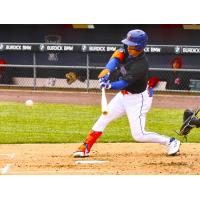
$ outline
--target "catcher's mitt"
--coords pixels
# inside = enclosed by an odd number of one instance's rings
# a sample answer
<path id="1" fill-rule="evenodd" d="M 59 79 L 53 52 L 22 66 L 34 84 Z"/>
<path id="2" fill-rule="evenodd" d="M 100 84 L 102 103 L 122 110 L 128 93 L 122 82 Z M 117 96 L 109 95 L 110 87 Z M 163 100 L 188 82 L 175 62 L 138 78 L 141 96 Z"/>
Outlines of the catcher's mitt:
<path id="1" fill-rule="evenodd" d="M 69 85 L 76 81 L 77 80 L 77 76 L 75 72 L 70 72 L 65 74 L 66 80 Z"/>
<path id="2" fill-rule="evenodd" d="M 65 74 L 66 80 L 69 85 L 76 81 L 77 80 L 81 81 L 79 82 L 84 82 L 86 80 L 86 76 L 82 73 L 78 71 L 79 72 L 70 72 Z"/>
<path id="3" fill-rule="evenodd" d="M 186 137 L 187 137 L 191 130 L 192 129 L 196 127 L 197 128 L 199 128 L 200 126 L 200 120 L 197 116 L 197 115 L 200 110 L 200 109 L 193 110 L 191 109 L 187 109 L 184 111 L 183 118 L 183 125 L 181 127 L 179 132 L 177 132 L 178 134 L 183 136 Z"/>

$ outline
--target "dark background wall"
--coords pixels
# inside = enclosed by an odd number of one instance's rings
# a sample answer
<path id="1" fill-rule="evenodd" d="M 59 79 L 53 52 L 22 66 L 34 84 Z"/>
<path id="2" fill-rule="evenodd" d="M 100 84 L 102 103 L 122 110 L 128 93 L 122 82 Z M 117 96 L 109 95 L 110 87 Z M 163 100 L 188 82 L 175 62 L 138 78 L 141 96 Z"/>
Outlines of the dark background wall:
<path id="1" fill-rule="evenodd" d="M 67 25 L 60 24 L 54 25 L 16 25 L 0 25 L 0 42 L 33 43 L 41 43 L 45 42 L 45 36 L 50 35 L 60 35 L 62 43 L 87 43 L 104 44 L 102 43 L 111 44 L 120 44 L 120 42 L 126 35 L 129 30 L 137 28 L 142 29 L 149 35 L 149 44 L 156 45 L 200 45 L 200 30 L 186 30 L 179 26 L 172 26 L 174 27 L 159 25 L 130 25 L 126 24 L 120 25 L 106 25 L 100 24 L 94 25 L 95 29 L 75 29 Z M 86 55 L 82 53 L 58 53 L 58 61 L 48 61 L 48 53 L 36 53 L 36 58 L 37 64 L 52 65 L 70 65 L 74 66 L 81 65 L 86 65 Z M 1 52 L 0 57 L 6 60 L 7 63 L 12 64 L 33 64 L 33 54 L 29 52 Z M 164 55 L 148 54 L 149 63 L 151 68 L 171 68 L 171 60 L 177 55 Z M 110 57 L 112 53 L 90 53 L 90 65 L 100 66 L 104 67 L 104 66 Z M 183 68 L 200 68 L 200 55 L 183 55 Z M 65 70 L 47 70 L 49 71 L 40 70 L 37 75 L 43 77 L 47 77 L 51 76 L 60 77 L 64 76 Z M 32 71 L 23 69 L 18 69 L 18 71 L 11 69 L 10 76 L 14 76 L 22 74 L 25 76 L 30 75 L 32 76 Z M 98 71 L 93 70 L 90 74 L 91 79 L 97 77 Z M 164 79 L 165 74 L 157 74 Z"/>
<path id="2" fill-rule="evenodd" d="M 18 25 L 0 25 L 0 42 L 31 42 L 35 43 L 40 42 L 44 42 L 44 35 L 60 35 L 62 38 L 62 42 L 69 43 L 119 43 L 129 30 L 137 28 L 143 29 L 149 36 L 149 44 L 169 44 L 176 45 L 174 44 L 195 45 L 200 45 L 200 41 L 199 36 L 200 30 L 187 30 L 180 27 L 165 27 L 161 25 L 125 25 L 127 24 L 119 25 L 93 25 L 96 27 L 93 29 L 79 29 L 71 28 L 65 25 Z"/>
<path id="3" fill-rule="evenodd" d="M 119 44 L 122 38 L 124 38 L 129 30 L 137 28 L 143 29 L 149 36 L 149 44 L 166 45 L 200 45 L 200 30 L 186 30 L 179 26 L 174 28 L 163 27 L 162 25 L 125 25 L 127 24 L 119 25 L 93 25 L 96 27 L 93 29 L 77 29 L 71 28 L 65 25 L 0 25 L 0 42 L 13 42 L 36 43 L 41 43 L 46 41 L 44 39 L 46 35 L 57 35 L 61 36 L 61 42 L 66 43 L 93 43 L 100 44 L 102 43 Z M 73 56 L 60 53 L 59 60 L 55 62 L 49 62 L 47 53 L 37 53 L 37 60 L 38 64 L 48 64 L 71 65 L 69 64 L 80 65 L 85 63 L 85 59 L 83 54 L 74 54 Z M 32 53 L 18 53 L 14 52 L 12 53 L 1 53 L 0 56 L 6 59 L 8 63 L 27 64 L 32 64 Z M 148 55 L 151 67 L 168 67 L 170 62 L 174 55 Z M 183 58 L 184 68 L 200 68 L 199 56 L 192 55 L 184 55 Z M 97 57 L 94 53 L 91 57 L 92 64 L 100 65 L 104 65 L 111 54 L 98 54 Z"/>

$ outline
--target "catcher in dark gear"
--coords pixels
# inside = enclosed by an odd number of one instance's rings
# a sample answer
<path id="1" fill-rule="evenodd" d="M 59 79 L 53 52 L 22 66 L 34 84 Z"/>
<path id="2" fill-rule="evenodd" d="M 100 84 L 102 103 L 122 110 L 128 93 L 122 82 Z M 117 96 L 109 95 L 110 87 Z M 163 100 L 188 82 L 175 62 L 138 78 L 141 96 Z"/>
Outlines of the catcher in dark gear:
<path id="1" fill-rule="evenodd" d="M 200 126 L 200 120 L 197 116 L 199 111 L 200 111 L 200 109 L 193 110 L 191 109 L 187 109 L 184 111 L 183 118 L 183 125 L 181 127 L 179 132 L 178 133 L 179 135 L 183 135 L 183 136 L 187 137 L 187 136 L 193 128 L 199 128 Z"/>

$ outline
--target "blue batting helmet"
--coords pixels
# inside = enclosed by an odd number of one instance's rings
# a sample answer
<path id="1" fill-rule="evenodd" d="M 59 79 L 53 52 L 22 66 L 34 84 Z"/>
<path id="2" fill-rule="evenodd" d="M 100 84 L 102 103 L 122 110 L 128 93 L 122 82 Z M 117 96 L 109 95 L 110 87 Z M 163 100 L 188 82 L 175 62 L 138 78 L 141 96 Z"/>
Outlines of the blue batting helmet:
<path id="1" fill-rule="evenodd" d="M 127 38 L 122 40 L 121 42 L 126 45 L 129 46 L 135 46 L 136 48 L 136 50 L 140 51 L 144 49 L 147 44 L 148 40 L 148 38 L 147 34 L 143 31 L 139 29 L 134 29 L 136 30 L 132 30 L 128 32 L 127 37 Z"/>

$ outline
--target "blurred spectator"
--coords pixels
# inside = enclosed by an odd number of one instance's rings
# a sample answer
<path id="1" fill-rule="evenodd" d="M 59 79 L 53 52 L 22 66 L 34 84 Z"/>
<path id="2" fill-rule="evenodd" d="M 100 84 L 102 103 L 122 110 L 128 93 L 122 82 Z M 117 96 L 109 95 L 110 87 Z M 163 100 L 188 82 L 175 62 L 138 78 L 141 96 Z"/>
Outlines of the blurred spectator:
<path id="1" fill-rule="evenodd" d="M 176 57 L 171 61 L 171 65 L 173 69 L 181 69 L 182 67 L 182 62 L 183 64 L 182 59 L 181 57 Z"/>
<path id="2" fill-rule="evenodd" d="M 156 77 L 151 77 L 150 79 L 149 77 L 148 84 L 148 92 L 150 97 L 154 96 L 153 95 L 153 91 L 154 93 L 153 89 L 153 87 L 154 89 L 160 80 Z"/>
<path id="3" fill-rule="evenodd" d="M 173 72 L 170 72 L 169 80 L 167 84 L 167 89 L 176 90 L 188 90 L 189 88 L 189 83 L 188 74 L 184 72 L 179 71 L 183 66 L 183 62 L 182 57 L 175 57 L 170 63 L 171 67 L 173 70 Z"/>
<path id="4" fill-rule="evenodd" d="M 4 59 L 0 59 L 0 82 L 1 84 L 4 83 L 4 79 L 6 68 L 4 65 L 6 64 L 6 61 Z"/>
<path id="5" fill-rule="evenodd" d="M 0 58 L 0 84 L 12 84 L 13 71 L 17 69 L 15 68 L 6 67 L 7 62 L 3 59 Z"/>
<path id="6" fill-rule="evenodd" d="M 156 87 L 156 86 L 160 80 L 156 77 L 153 77 L 149 78 L 148 82 L 148 86 L 149 88 L 153 88 Z"/>
<path id="7" fill-rule="evenodd" d="M 182 61 L 181 57 L 175 57 L 171 62 L 171 66 L 174 71 L 174 84 L 178 87 L 181 83 L 182 79 L 181 77 L 181 73 L 177 72 L 177 69 L 181 69 L 182 67 Z"/>

